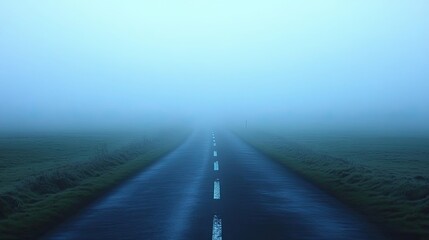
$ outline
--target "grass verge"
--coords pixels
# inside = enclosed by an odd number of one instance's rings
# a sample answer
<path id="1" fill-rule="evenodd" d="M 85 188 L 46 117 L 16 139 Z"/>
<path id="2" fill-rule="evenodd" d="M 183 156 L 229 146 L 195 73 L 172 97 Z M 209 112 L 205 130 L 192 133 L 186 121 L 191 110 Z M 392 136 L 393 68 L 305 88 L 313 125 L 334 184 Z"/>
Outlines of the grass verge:
<path id="1" fill-rule="evenodd" d="M 155 136 L 130 143 L 111 151 L 103 147 L 94 155 L 86 159 L 82 156 L 76 157 L 72 160 L 67 160 L 56 162 L 54 157 L 43 158 L 53 146 L 42 147 L 46 153 L 39 154 L 36 159 L 22 161 L 22 165 L 17 168 L 1 166 L 0 171 L 9 178 L 3 178 L 0 187 L 0 239 L 33 239 L 41 235 L 77 211 L 81 208 L 124 180 L 131 176 L 180 145 L 187 136 L 187 130 L 165 131 Z M 21 155 L 24 150 L 34 151 L 35 147 L 30 146 L 18 151 L 6 151 L 0 152 L 0 156 L 6 155 L 10 158 Z M 61 153 L 61 148 L 68 149 L 63 146 L 57 146 L 57 150 Z M 17 158 L 16 162 L 21 161 Z"/>
<path id="2" fill-rule="evenodd" d="M 260 131 L 247 131 L 236 131 L 239 137 L 272 159 L 276 160 L 293 170 L 348 204 L 366 215 L 371 220 L 377 223 L 388 232 L 400 239 L 429 239 L 429 140 L 416 138 L 387 138 L 367 137 L 363 138 L 353 137 L 346 138 L 337 136 L 297 138 Z"/>

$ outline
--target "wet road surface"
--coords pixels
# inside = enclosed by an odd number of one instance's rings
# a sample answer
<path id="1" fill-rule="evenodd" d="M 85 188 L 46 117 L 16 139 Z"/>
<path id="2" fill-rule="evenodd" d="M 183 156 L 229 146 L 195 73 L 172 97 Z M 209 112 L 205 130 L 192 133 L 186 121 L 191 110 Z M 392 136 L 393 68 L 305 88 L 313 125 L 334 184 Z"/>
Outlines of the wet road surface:
<path id="1" fill-rule="evenodd" d="M 379 231 L 360 216 L 327 194 L 277 163 L 265 157 L 227 131 L 216 131 L 196 130 L 180 147 L 97 201 L 44 237 L 46 239 L 221 239 L 229 240 L 252 239 L 383 239 Z"/>

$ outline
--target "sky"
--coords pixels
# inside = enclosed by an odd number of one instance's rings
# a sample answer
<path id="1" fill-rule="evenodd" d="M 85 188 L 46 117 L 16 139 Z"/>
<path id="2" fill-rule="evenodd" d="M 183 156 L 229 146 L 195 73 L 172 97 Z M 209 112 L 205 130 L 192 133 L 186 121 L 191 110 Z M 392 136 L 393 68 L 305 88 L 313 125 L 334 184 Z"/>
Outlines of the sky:
<path id="1" fill-rule="evenodd" d="M 132 126 L 147 121 L 175 121 L 189 119 L 269 123 L 293 126 L 349 127 L 429 130 L 429 2 L 425 0 L 374 0 L 346 1 L 342 0 L 262 1 L 165 1 L 94 1 L 1 0 L 0 5 L 0 129 L 64 128 L 76 126 L 94 127 L 119 125 Z"/>

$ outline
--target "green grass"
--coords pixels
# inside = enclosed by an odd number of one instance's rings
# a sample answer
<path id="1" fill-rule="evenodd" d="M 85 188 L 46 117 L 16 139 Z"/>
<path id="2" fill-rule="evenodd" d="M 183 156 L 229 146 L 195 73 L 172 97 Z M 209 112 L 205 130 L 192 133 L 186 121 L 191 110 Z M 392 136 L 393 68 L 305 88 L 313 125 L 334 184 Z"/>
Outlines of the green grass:
<path id="1" fill-rule="evenodd" d="M 42 234 L 77 211 L 82 207 L 98 197 L 111 188 L 178 146 L 187 137 L 187 131 L 180 129 L 171 129 L 163 131 L 150 133 L 143 136 L 113 134 L 107 135 L 52 135 L 19 137 L 13 136 L 5 136 L 0 138 L 0 239 L 23 239 L 34 238 Z"/>
<path id="2" fill-rule="evenodd" d="M 322 134 L 322 135 L 274 133 L 266 131 L 252 131 L 248 130 L 235 132 L 244 140 L 271 158 L 279 161 L 289 168 L 297 172 L 358 210 L 367 215 L 369 219 L 376 222 L 385 229 L 405 238 L 429 239 L 429 138 L 419 137 L 384 137 L 372 135 L 348 135 Z"/>

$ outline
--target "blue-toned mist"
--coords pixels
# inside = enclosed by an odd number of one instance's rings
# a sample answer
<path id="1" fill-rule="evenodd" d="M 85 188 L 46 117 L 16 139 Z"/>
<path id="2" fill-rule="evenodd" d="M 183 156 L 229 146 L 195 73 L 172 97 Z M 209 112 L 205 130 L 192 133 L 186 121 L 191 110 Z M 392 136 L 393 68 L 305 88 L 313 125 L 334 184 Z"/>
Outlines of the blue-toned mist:
<path id="1" fill-rule="evenodd" d="M 0 129 L 136 126 L 146 121 L 177 121 L 185 119 L 195 119 L 237 122 L 267 122 L 298 127 L 360 128 L 411 131 L 428 131 L 429 124 L 429 3 L 423 0 L 403 1 L 382 1 L 378 0 L 346 1 L 161 1 L 32 1 L 2 0 L 0 4 Z"/>

